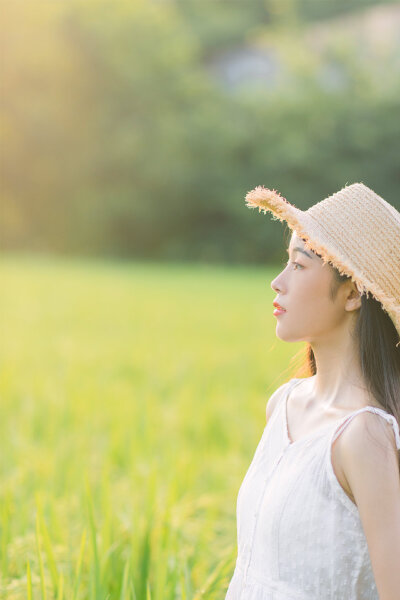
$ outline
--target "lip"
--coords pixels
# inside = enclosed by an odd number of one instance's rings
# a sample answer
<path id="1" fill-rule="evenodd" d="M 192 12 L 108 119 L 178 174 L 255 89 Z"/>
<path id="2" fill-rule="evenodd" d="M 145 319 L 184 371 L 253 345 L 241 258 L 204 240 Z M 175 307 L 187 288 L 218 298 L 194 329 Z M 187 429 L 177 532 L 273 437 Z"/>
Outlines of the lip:
<path id="1" fill-rule="evenodd" d="M 283 314 L 287 311 L 283 307 L 278 304 L 279 303 L 275 301 L 274 300 L 273 305 L 275 308 L 274 312 L 273 310 L 273 315 L 276 316 L 278 316 Z"/>
<path id="2" fill-rule="evenodd" d="M 286 312 L 286 309 L 280 305 L 277 301 L 274 301 L 273 304 L 274 307 L 281 312 Z"/>

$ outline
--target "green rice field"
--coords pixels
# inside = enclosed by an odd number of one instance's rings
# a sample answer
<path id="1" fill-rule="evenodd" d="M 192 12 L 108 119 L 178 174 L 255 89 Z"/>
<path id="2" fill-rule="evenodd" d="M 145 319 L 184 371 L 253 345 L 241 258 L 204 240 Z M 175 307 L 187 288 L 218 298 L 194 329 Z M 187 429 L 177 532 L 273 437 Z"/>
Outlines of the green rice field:
<path id="1" fill-rule="evenodd" d="M 294 375 L 300 344 L 287 344 L 276 338 L 272 302 L 275 295 L 269 284 L 281 267 L 224 266 L 57 258 L 28 255 L 3 255 L 0 264 L 1 287 L 0 402 L 0 599 L 173 600 L 224 599 L 236 558 L 236 495 L 264 428 L 266 401 L 277 387 Z"/>

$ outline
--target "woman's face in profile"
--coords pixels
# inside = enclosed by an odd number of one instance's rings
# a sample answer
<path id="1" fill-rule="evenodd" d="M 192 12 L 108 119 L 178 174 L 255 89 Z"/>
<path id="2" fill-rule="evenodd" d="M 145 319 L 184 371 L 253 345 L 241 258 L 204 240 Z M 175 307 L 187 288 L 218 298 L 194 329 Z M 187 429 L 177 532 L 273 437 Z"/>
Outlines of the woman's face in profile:
<path id="1" fill-rule="evenodd" d="M 345 308 L 349 288 L 345 283 L 340 288 L 336 297 L 332 299 L 330 292 L 334 279 L 334 273 L 332 267 L 311 250 L 305 248 L 304 241 L 293 231 L 288 250 L 288 261 L 285 267 L 271 283 L 271 287 L 276 293 L 275 301 L 286 311 L 276 316 L 276 335 L 284 341 L 293 342 L 301 341 L 314 342 L 319 339 L 337 336 L 347 326 L 348 318 L 352 315 Z"/>

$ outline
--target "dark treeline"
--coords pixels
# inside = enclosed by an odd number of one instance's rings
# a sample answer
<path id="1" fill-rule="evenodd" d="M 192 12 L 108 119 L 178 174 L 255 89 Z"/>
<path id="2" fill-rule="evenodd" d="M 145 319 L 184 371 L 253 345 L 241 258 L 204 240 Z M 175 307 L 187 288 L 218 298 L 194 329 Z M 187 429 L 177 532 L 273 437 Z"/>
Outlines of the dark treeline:
<path id="1" fill-rule="evenodd" d="M 1 169 L 1 203 L 0 233 L 2 248 L 130 257 L 240 261 L 272 261 L 282 258 L 282 230 L 267 217 L 245 208 L 245 192 L 260 184 L 277 190 L 302 210 L 350 183 L 362 181 L 399 209 L 400 103 L 398 61 L 399 45 L 386 45 L 383 53 L 348 31 L 336 20 L 359 14 L 361 19 L 381 2 L 283 2 L 254 0 L 250 3 L 199 2 L 195 0 L 114 2 L 99 1 L 87 3 L 71 0 L 67 2 L 6 2 L 0 27 L 3 40 L 3 87 L 0 108 L 3 135 Z M 279 57 L 274 70 L 260 82 L 240 66 L 248 49 Z M 328 29 L 328 39 L 318 48 L 313 42 L 326 34 L 316 34 L 316 24 Z M 234 68 L 237 79 L 234 86 L 225 77 L 228 68 Z"/>

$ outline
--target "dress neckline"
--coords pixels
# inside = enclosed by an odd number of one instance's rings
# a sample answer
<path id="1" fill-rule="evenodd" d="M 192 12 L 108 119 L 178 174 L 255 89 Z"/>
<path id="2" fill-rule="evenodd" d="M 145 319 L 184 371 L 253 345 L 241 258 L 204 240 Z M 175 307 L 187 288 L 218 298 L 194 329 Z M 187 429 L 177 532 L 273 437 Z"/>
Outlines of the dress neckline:
<path id="1" fill-rule="evenodd" d="M 390 414 L 378 407 L 368 405 L 350 412 L 341 418 L 325 425 L 296 440 L 292 440 L 290 434 L 288 426 L 287 411 L 288 398 L 289 398 L 291 390 L 299 383 L 303 381 L 303 377 L 293 381 L 297 382 L 293 385 L 290 385 L 284 399 L 283 413 L 284 417 L 284 429 L 286 440 L 288 446 L 298 445 L 305 441 L 323 434 L 327 430 L 334 427 L 338 427 L 342 421 L 346 421 L 350 416 L 369 408 L 372 408 L 374 412 L 378 411 L 388 415 Z"/>

